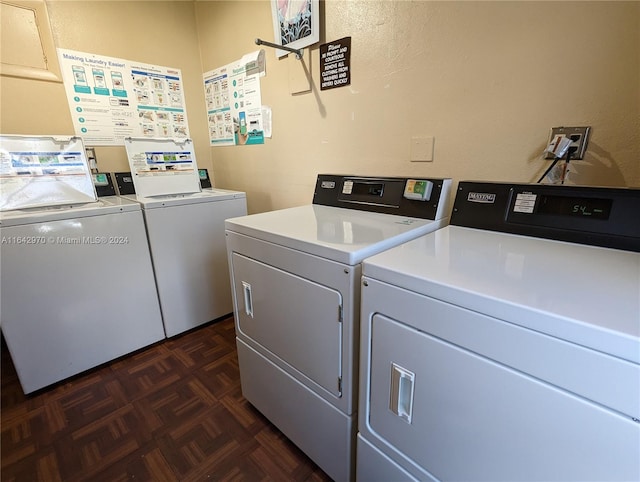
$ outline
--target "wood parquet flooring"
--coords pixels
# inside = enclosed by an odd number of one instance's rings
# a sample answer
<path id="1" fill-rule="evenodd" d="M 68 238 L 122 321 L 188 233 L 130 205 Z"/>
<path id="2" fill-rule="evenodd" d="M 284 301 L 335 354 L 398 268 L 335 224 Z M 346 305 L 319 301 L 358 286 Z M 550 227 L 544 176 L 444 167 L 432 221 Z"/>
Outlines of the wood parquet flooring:
<path id="1" fill-rule="evenodd" d="M 24 396 L 4 341 L 2 346 L 1 387 L 1 482 L 150 481 L 154 482 L 231 481 L 331 481 L 322 471 L 242 397 L 235 345 L 233 318 L 229 317 L 157 344 L 30 395 Z"/>

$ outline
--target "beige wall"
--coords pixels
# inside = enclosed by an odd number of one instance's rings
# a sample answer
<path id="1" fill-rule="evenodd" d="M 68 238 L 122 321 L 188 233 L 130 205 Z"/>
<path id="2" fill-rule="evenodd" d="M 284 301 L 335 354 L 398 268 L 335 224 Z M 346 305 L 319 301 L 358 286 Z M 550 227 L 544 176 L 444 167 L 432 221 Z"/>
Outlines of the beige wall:
<path id="1" fill-rule="evenodd" d="M 576 184 L 640 186 L 640 2 L 507 2 L 343 1 L 327 0 L 324 5 L 324 42 L 352 36 L 352 82 L 348 87 L 319 92 L 318 46 L 312 48 L 310 65 L 307 48 L 304 60 L 312 70 L 314 92 L 290 96 L 288 82 L 291 61 L 277 60 L 271 48 L 267 52 L 267 75 L 262 81 L 262 102 L 273 109 L 273 136 L 264 146 L 211 148 L 216 183 L 248 192 L 249 210 L 255 212 L 307 203 L 311 200 L 316 173 L 329 172 L 374 175 L 449 176 L 455 179 L 486 179 L 535 182 L 548 164 L 540 158 L 552 125 L 592 125 L 593 132 L 585 162 L 575 163 Z M 254 38 L 273 39 L 269 2 L 197 2 L 196 8 L 204 71 L 222 65 L 256 49 Z M 435 136 L 435 155 L 432 163 L 409 162 L 411 136 Z M 574 19 L 579 25 L 567 29 L 566 19 Z"/>
<path id="2" fill-rule="evenodd" d="M 300 64 L 287 58 L 279 60 L 267 47 L 267 76 L 261 80 L 263 103 L 273 109 L 273 138 L 258 146 L 209 148 L 201 72 L 229 63 L 256 49 L 254 38 L 274 39 L 268 1 L 52 1 L 47 1 L 56 46 L 182 69 L 190 128 L 196 146 L 198 163 L 213 170 L 215 186 L 246 191 L 250 213 L 309 203 L 318 172 L 487 179 L 534 182 L 548 164 L 540 158 L 552 125 L 592 125 L 593 132 L 585 161 L 574 163 L 574 183 L 595 185 L 640 186 L 640 2 L 539 2 L 323 1 L 322 42 L 352 36 L 352 85 L 319 92 L 318 45 L 305 51 L 304 65 L 312 71 L 313 92 L 295 95 L 289 93 L 289 75 L 299 75 Z M 0 85 L 0 131 L 21 134 L 73 133 L 63 85 L 2 77 Z M 434 162 L 409 163 L 410 137 L 435 136 Z M 124 148 L 102 148 L 97 151 L 100 168 L 107 171 L 127 169 Z M 574 26 L 566 28 L 567 19 L 573 19 Z"/>
<path id="3" fill-rule="evenodd" d="M 198 164 L 211 169 L 206 114 L 198 40 L 195 28 L 194 5 L 193 1 L 107 1 L 85 0 L 79 1 L 55 0 L 46 2 L 56 47 L 137 61 L 145 63 L 178 68 L 182 70 L 190 132 L 196 148 Z M 63 84 L 2 77 L 0 87 L 0 132 L 15 134 L 73 134 L 73 126 Z M 97 147 L 96 152 L 100 171 L 129 170 L 124 147 Z"/>

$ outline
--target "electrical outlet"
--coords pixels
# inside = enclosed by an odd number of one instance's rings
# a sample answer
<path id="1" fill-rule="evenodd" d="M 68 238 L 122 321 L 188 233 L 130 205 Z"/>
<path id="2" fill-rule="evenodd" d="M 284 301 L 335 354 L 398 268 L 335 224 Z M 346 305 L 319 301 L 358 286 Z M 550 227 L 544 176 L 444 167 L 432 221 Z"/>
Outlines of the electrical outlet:
<path id="1" fill-rule="evenodd" d="M 564 136 L 569 138 L 573 141 L 569 147 L 572 152 L 571 159 L 578 160 L 584 158 L 591 128 L 590 126 L 586 126 L 582 127 L 552 127 L 548 144 L 558 135 Z M 546 157 L 548 159 L 552 159 L 555 157 L 549 152 Z"/>

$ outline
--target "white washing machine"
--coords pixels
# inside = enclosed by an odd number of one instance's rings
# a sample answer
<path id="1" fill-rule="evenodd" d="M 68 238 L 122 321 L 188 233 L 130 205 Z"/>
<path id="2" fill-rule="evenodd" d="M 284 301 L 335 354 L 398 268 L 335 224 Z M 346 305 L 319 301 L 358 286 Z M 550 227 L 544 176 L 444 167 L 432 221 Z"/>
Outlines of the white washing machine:
<path id="1" fill-rule="evenodd" d="M 201 187 L 202 178 L 196 164 L 195 151 L 191 139 L 147 138 L 142 139 L 126 138 L 125 143 L 131 173 L 114 173 L 120 194 L 135 191 L 135 195 L 123 196 L 141 204 L 145 220 L 166 336 L 171 337 L 231 313 L 233 309 L 226 250 L 224 221 L 228 218 L 246 215 L 246 194 L 242 192 L 210 188 L 203 191 Z"/>
<path id="2" fill-rule="evenodd" d="M 163 339 L 164 333 L 142 213 L 139 203 L 108 196 L 96 202 L 81 205 L 15 210 L 0 213 L 1 301 L 0 319 L 3 332 L 24 392 L 29 393 Z"/>
<path id="3" fill-rule="evenodd" d="M 640 480 L 640 221 L 640 190 L 627 189 L 461 182 L 449 226 L 372 257 L 363 262 L 360 368 L 359 431 L 357 445 L 357 479 L 363 481 L 438 480 L 533 481 Z"/>
<path id="4" fill-rule="evenodd" d="M 450 179 L 369 178 L 352 176 L 320 175 L 317 180 L 313 204 L 226 220 L 227 245 L 233 290 L 238 354 L 243 395 L 332 478 L 337 481 L 352 480 L 355 474 L 355 443 L 357 400 L 357 375 L 361 262 L 366 257 L 442 227 L 448 222 Z"/>
<path id="5" fill-rule="evenodd" d="M 171 337 L 233 312 L 233 307 L 226 250 L 224 221 L 228 218 L 247 215 L 245 192 L 231 191 L 214 188 L 195 193 L 148 197 L 133 196 L 125 198 L 135 200 L 142 205 L 166 336 Z"/>

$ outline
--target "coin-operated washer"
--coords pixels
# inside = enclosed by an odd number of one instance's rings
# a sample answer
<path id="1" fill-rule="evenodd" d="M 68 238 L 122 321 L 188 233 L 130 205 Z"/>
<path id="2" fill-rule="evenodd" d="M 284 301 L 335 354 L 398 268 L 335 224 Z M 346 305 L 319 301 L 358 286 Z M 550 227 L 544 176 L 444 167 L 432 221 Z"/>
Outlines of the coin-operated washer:
<path id="1" fill-rule="evenodd" d="M 228 218 L 246 215 L 246 193 L 215 188 L 202 190 L 192 142 L 188 139 L 125 139 L 125 145 L 131 169 L 130 176 L 135 187 L 136 196 L 124 196 L 141 204 L 144 215 L 166 335 L 170 337 L 232 313 L 233 308 L 226 251 L 224 221 Z M 124 186 L 127 176 L 120 173 L 116 176 L 119 185 Z"/>
<path id="2" fill-rule="evenodd" d="M 595 480 L 640 480 L 640 194 L 637 189 L 460 182 L 449 226 L 370 258 L 363 262 L 357 479 L 364 481 L 413 480 L 572 481 Z"/>
<path id="3" fill-rule="evenodd" d="M 81 138 L 65 137 L 2 136 L 0 151 L 0 211 L 1 300 L 0 323 L 23 390 L 30 393 L 163 339 L 164 333 L 142 213 L 138 203 L 112 196 L 97 201 Z"/>
<path id="4" fill-rule="evenodd" d="M 234 296 L 238 355 L 243 395 L 334 480 L 351 480 L 354 474 L 357 383 L 358 331 L 361 261 L 367 257 L 446 225 L 450 211 L 447 207 L 451 179 L 431 179 L 380 178 L 333 175 L 318 175 L 313 204 L 226 220 L 227 240 Z"/>

